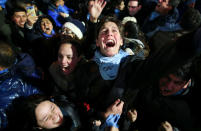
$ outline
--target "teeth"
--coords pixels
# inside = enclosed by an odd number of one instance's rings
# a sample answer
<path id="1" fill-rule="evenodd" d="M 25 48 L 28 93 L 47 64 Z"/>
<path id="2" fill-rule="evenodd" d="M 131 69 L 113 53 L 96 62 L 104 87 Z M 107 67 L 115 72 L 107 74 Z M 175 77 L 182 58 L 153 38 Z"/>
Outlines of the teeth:
<path id="1" fill-rule="evenodd" d="M 113 40 L 107 40 L 107 44 L 109 42 L 113 42 Z"/>

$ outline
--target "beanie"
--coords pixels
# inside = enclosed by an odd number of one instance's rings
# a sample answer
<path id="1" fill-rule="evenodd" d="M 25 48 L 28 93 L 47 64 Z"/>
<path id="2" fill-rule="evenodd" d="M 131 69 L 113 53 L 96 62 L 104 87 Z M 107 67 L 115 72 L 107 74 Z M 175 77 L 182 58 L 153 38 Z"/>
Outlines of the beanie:
<path id="1" fill-rule="evenodd" d="M 73 19 L 65 23 L 64 24 L 62 28 L 67 28 L 71 30 L 79 39 L 82 39 L 83 37 L 83 35 L 86 31 L 84 22 L 82 22 L 76 19 Z"/>

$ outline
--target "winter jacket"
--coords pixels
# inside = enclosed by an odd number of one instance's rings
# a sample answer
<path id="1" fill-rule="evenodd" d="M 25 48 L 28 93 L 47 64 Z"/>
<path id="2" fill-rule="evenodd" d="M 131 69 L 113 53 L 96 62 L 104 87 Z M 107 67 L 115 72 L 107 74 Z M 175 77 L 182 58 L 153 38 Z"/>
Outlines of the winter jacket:
<path id="1" fill-rule="evenodd" d="M 21 96 L 28 96 L 32 94 L 36 94 L 39 93 L 39 89 L 38 89 L 27 83 L 18 75 L 16 74 L 12 74 L 12 72 L 6 69 L 5 68 L 5 72 L 1 73 L 0 76 L 0 111 L 0 120 L 1 118 L 0 128 L 2 128 L 6 127 L 7 123 L 6 117 L 7 119 L 6 111 L 9 107 L 14 99 Z"/>
<path id="2" fill-rule="evenodd" d="M 14 99 L 19 97 L 22 96 L 28 96 L 34 94 L 36 94 L 40 92 L 38 88 L 35 87 L 29 83 L 25 82 L 25 77 L 30 79 L 31 78 L 36 79 L 40 79 L 41 76 L 40 76 L 35 68 L 35 64 L 33 60 L 28 54 L 22 53 L 23 54 L 19 54 L 17 57 L 16 63 L 11 67 L 0 71 L 0 128 L 2 128 L 6 127 L 7 123 L 6 117 L 7 119 L 6 111 L 11 104 Z"/>
<path id="3" fill-rule="evenodd" d="M 179 24 L 178 25 L 177 21 L 179 17 L 179 13 L 177 9 L 175 8 L 173 11 L 173 13 L 165 15 L 165 16 L 160 15 L 159 13 L 155 11 L 151 13 L 151 14 L 147 20 L 145 22 L 142 28 L 142 30 L 147 36 L 147 37 L 151 38 L 157 31 L 173 31 L 180 30 L 181 28 Z"/>
<path id="4" fill-rule="evenodd" d="M 3 8 L 5 8 L 5 3 L 8 1 L 6 0 L 0 0 L 0 6 Z"/>
<path id="5" fill-rule="evenodd" d="M 69 8 L 68 7 L 64 5 L 65 6 L 59 6 L 57 9 L 54 5 L 50 5 L 48 11 L 48 15 L 52 17 L 53 18 L 55 22 L 57 27 L 62 27 L 62 26 L 67 20 L 60 15 L 59 12 L 61 12 L 65 13 L 69 15 L 74 12 L 74 10 Z"/>

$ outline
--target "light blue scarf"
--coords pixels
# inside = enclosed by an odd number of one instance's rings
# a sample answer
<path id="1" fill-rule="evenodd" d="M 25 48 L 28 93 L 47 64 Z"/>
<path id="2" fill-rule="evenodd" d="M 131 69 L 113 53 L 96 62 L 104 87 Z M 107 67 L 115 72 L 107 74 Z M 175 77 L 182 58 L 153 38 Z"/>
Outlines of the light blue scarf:
<path id="1" fill-rule="evenodd" d="M 121 64 L 122 59 L 129 55 L 128 53 L 123 51 L 124 50 L 120 50 L 119 53 L 112 57 L 107 57 L 103 56 L 98 50 L 95 53 L 95 55 L 93 59 L 99 66 L 99 70 L 101 75 L 104 80 L 113 80 L 117 77 L 119 68 L 120 66 L 120 62 Z"/>

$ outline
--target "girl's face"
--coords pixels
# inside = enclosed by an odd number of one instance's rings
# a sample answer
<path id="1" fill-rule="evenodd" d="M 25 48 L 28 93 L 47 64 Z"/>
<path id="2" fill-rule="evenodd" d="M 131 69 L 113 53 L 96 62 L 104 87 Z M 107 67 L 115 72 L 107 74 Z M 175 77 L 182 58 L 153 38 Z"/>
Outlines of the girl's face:
<path id="1" fill-rule="evenodd" d="M 120 47 L 121 46 L 123 45 L 123 40 L 120 34 L 120 32 L 118 26 L 113 22 L 106 22 L 101 28 L 99 32 L 98 39 L 97 38 L 96 43 L 97 47 L 100 47 L 100 52 L 104 55 L 108 57 L 114 56 L 114 55 L 118 54 Z"/>
<path id="2" fill-rule="evenodd" d="M 74 69 L 76 65 L 79 60 L 79 58 L 77 54 L 76 48 L 71 44 L 67 44 L 65 43 L 61 45 L 58 52 L 58 63 L 63 73 L 67 75 L 71 73 Z"/>
<path id="3" fill-rule="evenodd" d="M 35 115 L 36 117 L 37 123 L 40 129 L 44 128 L 47 129 L 52 129 L 58 127 L 62 124 L 63 119 L 63 115 L 60 109 L 57 105 L 52 102 L 48 100 L 42 102 L 36 107 L 35 111 Z"/>
<path id="4" fill-rule="evenodd" d="M 49 35 L 51 35 L 53 28 L 52 22 L 48 19 L 47 18 L 43 18 L 41 21 L 41 28 L 43 32 Z"/>

